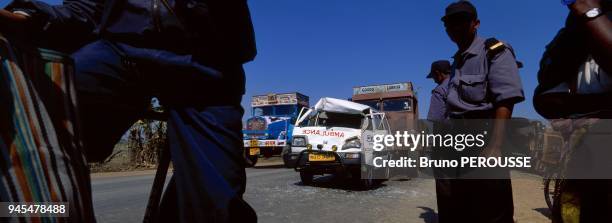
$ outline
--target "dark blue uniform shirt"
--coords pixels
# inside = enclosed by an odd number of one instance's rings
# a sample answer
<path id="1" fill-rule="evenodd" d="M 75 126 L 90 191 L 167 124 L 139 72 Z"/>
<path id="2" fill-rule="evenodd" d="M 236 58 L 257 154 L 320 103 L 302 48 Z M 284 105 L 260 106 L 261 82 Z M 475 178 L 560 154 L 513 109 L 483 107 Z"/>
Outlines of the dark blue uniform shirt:
<path id="1" fill-rule="evenodd" d="M 206 57 L 213 54 L 215 59 L 226 62 L 240 64 L 252 60 L 256 53 L 254 33 L 246 0 L 166 0 L 168 7 L 160 0 L 64 0 L 62 5 L 50 5 L 42 1 L 32 0 L 14 0 L 6 9 L 14 11 L 24 11 L 32 17 L 33 24 L 38 25 L 37 29 L 50 31 L 43 36 L 56 42 L 67 42 L 76 37 L 83 37 L 94 33 L 142 48 L 151 48 L 167 50 L 183 54 L 192 54 L 196 57 Z M 86 42 L 74 44 L 83 45 Z M 181 50 L 190 52 L 176 52 Z M 173 13 L 169 12 L 170 7 Z"/>

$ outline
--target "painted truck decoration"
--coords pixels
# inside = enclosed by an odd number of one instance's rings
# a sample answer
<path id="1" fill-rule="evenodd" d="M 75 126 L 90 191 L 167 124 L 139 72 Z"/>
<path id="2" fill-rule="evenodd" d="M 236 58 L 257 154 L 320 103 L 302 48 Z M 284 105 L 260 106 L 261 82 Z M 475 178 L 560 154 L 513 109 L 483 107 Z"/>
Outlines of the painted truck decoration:
<path id="1" fill-rule="evenodd" d="M 372 156 L 371 135 L 376 134 L 390 134 L 389 125 L 384 114 L 366 105 L 355 103 L 350 101 L 332 98 L 321 98 L 313 108 L 303 109 L 298 117 L 293 130 L 292 142 L 288 150 L 283 155 L 285 166 L 293 168 L 299 172 L 303 184 L 308 185 L 312 183 L 314 175 L 331 174 L 346 176 L 359 182 L 364 186 L 373 186 L 377 180 L 372 178 L 362 177 L 365 164 L 371 163 Z"/>
<path id="2" fill-rule="evenodd" d="M 263 155 L 267 157 L 274 155 L 279 154 L 282 150 L 291 140 L 294 123 L 301 109 L 309 106 L 309 97 L 296 92 L 295 93 L 273 94 L 253 96 L 251 103 L 252 111 L 252 116 L 247 120 L 245 128 L 243 131 L 243 137 L 245 152 L 245 158 L 248 166 L 256 165 L 259 155 Z"/>

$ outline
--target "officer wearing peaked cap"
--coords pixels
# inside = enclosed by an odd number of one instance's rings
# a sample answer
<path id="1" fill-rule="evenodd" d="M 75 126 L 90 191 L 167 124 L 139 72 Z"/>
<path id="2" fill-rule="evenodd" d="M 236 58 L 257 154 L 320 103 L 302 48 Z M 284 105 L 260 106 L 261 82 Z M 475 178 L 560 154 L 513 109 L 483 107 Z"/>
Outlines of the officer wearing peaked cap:
<path id="1" fill-rule="evenodd" d="M 479 121 L 476 128 L 470 124 L 452 129 L 463 129 L 455 134 L 465 134 L 475 129 L 488 129 L 487 143 L 482 149 L 464 149 L 462 156 L 501 157 L 505 124 L 503 120 L 511 118 L 513 105 L 524 100 L 524 95 L 518 71 L 520 65 L 516 60 L 512 48 L 507 44 L 494 38 L 486 39 L 481 38 L 476 34 L 480 24 L 475 6 L 467 1 L 459 1 L 451 4 L 446 8 L 445 14 L 442 18 L 447 33 L 451 40 L 458 46 L 458 50 L 454 56 L 448 88 L 447 103 L 449 118 L 456 123 L 472 123 L 463 119 L 484 119 L 484 122 Z M 513 205 L 511 184 L 508 170 L 494 170 L 494 179 L 484 178 L 466 180 L 458 179 L 446 181 L 442 189 L 448 193 L 438 195 L 439 218 L 440 222 L 513 222 Z M 462 177 L 465 170 L 461 169 L 457 171 Z"/>

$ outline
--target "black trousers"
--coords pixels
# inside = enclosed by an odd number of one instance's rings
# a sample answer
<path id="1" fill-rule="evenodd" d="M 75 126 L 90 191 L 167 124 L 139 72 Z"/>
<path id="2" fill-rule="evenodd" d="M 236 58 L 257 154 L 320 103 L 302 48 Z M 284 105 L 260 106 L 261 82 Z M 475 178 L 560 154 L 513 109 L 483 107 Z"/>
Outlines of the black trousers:
<path id="1" fill-rule="evenodd" d="M 510 179 L 436 179 L 436 189 L 438 209 L 438 215 L 439 223 L 456 222 L 495 223 L 513 223 L 513 203 L 511 182 Z"/>
<path id="2" fill-rule="evenodd" d="M 177 55 L 157 50 L 137 48 L 122 44 L 122 49 L 129 58 L 141 59 L 132 66 L 128 66 L 118 51 L 105 41 L 95 41 L 85 46 L 74 54 L 79 105 L 83 122 L 85 149 L 89 159 L 105 159 L 111 152 L 114 145 L 134 122 L 142 117 L 153 96 L 158 97 L 168 113 L 168 124 L 167 133 L 174 173 L 162 201 L 159 222 L 256 222 L 255 212 L 242 198 L 246 185 L 246 174 L 244 168 L 241 118 L 244 112 L 240 104 L 244 83 L 240 81 L 230 85 L 224 79 L 212 77 L 203 65 L 192 62 L 190 57 Z M 232 69 L 228 68 L 221 70 L 223 75 L 245 76 L 241 66 L 237 66 Z"/>
<path id="3" fill-rule="evenodd" d="M 436 179 L 436 189 L 439 223 L 458 222 L 491 223 L 514 223 L 513 217 L 514 211 L 512 190 L 509 169 L 489 169 L 443 168 L 435 168 L 434 171 Z M 459 120 L 443 126 L 436 126 L 436 132 L 444 134 L 448 133 L 453 134 L 479 134 L 486 130 L 491 130 L 490 122 L 482 120 L 469 120 L 465 121 Z M 433 155 L 434 159 L 458 160 L 462 157 L 469 156 L 479 156 L 482 149 L 466 148 L 462 151 L 457 151 L 452 148 L 435 148 Z M 461 179 L 462 177 L 472 178 L 474 179 Z M 485 144 L 482 148 L 486 148 Z"/>

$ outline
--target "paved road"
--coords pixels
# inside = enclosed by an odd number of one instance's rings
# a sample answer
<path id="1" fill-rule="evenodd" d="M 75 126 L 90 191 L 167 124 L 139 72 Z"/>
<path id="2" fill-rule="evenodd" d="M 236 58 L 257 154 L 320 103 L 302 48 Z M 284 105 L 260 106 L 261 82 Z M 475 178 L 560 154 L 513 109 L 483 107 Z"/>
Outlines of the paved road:
<path id="1" fill-rule="evenodd" d="M 92 180 L 93 199 L 95 212 L 98 222 L 102 223 L 109 222 L 123 223 L 124 222 L 142 222 L 146 205 L 154 176 L 154 172 L 147 172 L 143 175 L 127 176 L 114 176 L 94 178 Z"/>
<path id="2" fill-rule="evenodd" d="M 405 181 L 387 181 L 379 187 L 371 190 L 365 190 L 342 181 L 331 176 L 316 177 L 314 186 L 306 186 L 302 185 L 298 174 L 292 170 L 282 169 L 252 169 L 249 175 L 249 183 L 245 198 L 257 211 L 260 222 L 435 222 L 436 216 L 435 190 L 433 180 L 418 179 Z"/>
<path id="3" fill-rule="evenodd" d="M 330 176 L 316 177 L 314 186 L 305 186 L 300 183 L 299 175 L 291 169 L 265 167 L 267 168 L 247 168 L 248 183 L 245 198 L 254 208 L 257 212 L 260 222 L 415 222 L 437 222 L 434 181 L 429 179 L 398 180 L 388 181 L 379 187 L 371 190 L 365 190 L 352 186 Z M 153 180 L 153 172 L 131 176 L 117 176 L 93 177 L 94 204 L 98 221 L 102 223 L 111 222 L 137 222 L 141 221 L 144 211 L 150 186 Z M 540 198 L 541 192 L 538 180 L 514 180 L 513 184 L 515 193 L 515 216 L 519 222 L 550 222 L 545 216 L 544 203 Z"/>

